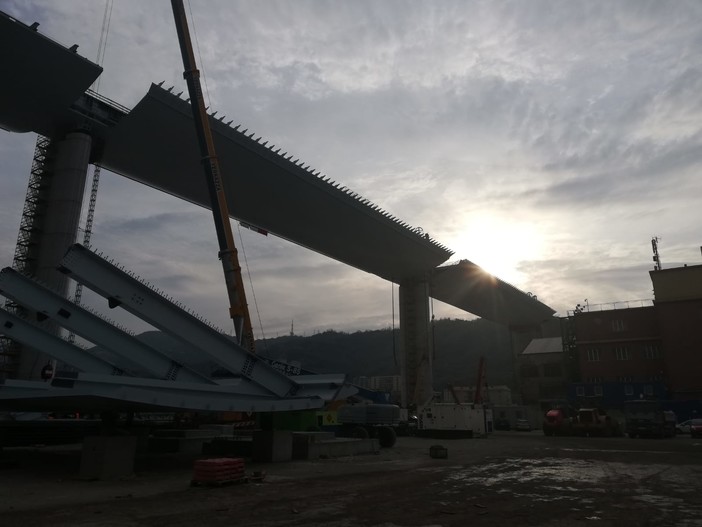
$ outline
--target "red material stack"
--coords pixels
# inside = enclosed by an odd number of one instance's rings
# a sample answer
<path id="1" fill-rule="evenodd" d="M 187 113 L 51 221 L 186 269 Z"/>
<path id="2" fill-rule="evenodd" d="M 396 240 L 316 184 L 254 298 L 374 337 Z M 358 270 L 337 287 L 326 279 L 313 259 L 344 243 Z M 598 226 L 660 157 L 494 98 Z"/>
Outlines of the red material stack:
<path id="1" fill-rule="evenodd" d="M 195 461 L 192 485 L 221 485 L 231 483 L 241 482 L 245 480 L 245 467 L 243 458 L 218 458 Z"/>

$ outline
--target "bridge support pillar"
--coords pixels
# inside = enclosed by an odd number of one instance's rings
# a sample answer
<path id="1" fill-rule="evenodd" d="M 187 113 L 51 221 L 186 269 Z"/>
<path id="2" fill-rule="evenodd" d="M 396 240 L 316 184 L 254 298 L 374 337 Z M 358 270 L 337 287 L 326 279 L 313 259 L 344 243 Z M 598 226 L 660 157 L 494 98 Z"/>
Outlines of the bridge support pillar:
<path id="1" fill-rule="evenodd" d="M 82 132 L 71 132 L 63 140 L 54 142 L 48 155 L 53 157 L 48 173 L 42 182 L 41 201 L 46 204 L 36 211 L 41 218 L 37 223 L 36 244 L 36 259 L 27 270 L 31 272 L 40 280 L 64 296 L 68 296 L 69 281 L 67 277 L 56 269 L 68 248 L 76 241 L 80 219 L 92 141 L 89 134 Z M 49 357 L 34 350 L 23 347 L 16 377 L 22 379 L 38 379 Z"/>
<path id="2" fill-rule="evenodd" d="M 429 401 L 433 394 L 432 360 L 433 354 L 433 345 L 429 307 L 429 283 L 423 278 L 402 279 L 399 290 L 401 381 L 401 404 L 403 408 L 420 405 Z"/>

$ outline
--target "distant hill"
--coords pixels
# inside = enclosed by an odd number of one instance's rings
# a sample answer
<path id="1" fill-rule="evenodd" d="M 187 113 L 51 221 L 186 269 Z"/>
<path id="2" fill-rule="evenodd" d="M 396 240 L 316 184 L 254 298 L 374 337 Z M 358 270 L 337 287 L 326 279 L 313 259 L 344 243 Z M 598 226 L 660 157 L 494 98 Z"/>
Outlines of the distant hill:
<path id="1" fill-rule="evenodd" d="M 394 359 L 399 353 L 399 330 L 395 329 L 395 344 L 391 329 L 351 332 L 328 331 L 307 337 L 289 336 L 257 341 L 257 352 L 269 358 L 288 361 L 299 361 L 303 368 L 321 373 L 346 373 L 353 377 L 362 376 L 399 375 L 399 363 Z M 486 357 L 488 383 L 512 385 L 514 372 L 509 332 L 505 327 L 481 319 L 470 321 L 454 319 L 442 319 L 434 321 L 434 387 L 439 390 L 448 384 L 463 385 L 474 385 L 477 377 L 477 369 L 480 356 Z"/>
<path id="2" fill-rule="evenodd" d="M 298 361 L 304 369 L 320 373 L 345 373 L 352 377 L 365 376 L 399 375 L 399 330 L 395 329 L 395 343 L 391 329 L 346 333 L 332 330 L 306 337 L 298 336 L 287 336 L 257 341 L 257 352 L 264 357 L 287 361 Z M 511 353 L 509 331 L 504 327 L 481 319 L 470 321 L 454 319 L 439 319 L 434 322 L 434 388 L 438 390 L 449 384 L 464 386 L 475 384 L 480 355 L 486 358 L 488 384 L 513 385 L 514 368 Z M 216 365 L 206 357 L 202 357 L 188 346 L 159 331 L 141 333 L 137 338 L 154 347 L 165 351 L 174 358 L 207 375 L 217 369 Z M 99 348 L 93 348 L 97 354 L 106 354 Z"/>

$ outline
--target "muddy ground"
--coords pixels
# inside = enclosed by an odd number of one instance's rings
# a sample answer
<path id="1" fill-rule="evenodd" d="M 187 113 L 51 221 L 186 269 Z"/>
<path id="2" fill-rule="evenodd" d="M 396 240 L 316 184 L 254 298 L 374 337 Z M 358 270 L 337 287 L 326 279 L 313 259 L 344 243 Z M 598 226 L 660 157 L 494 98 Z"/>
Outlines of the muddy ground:
<path id="1" fill-rule="evenodd" d="M 662 440 L 658 439 L 544 437 L 541 433 L 499 432 L 486 439 L 440 440 L 399 437 L 397 445 L 376 455 L 262 465 L 247 464 L 247 472 L 266 470 L 266 480 L 217 488 L 190 487 L 193 459 L 168 456 L 140 458 L 134 478 L 113 482 L 77 480 L 80 458 L 75 449 L 7 449 L 4 469 L 0 471 L 0 525 L 29 527 L 35 525 L 70 526 L 236 526 L 467 526 L 520 525 L 566 526 L 573 525 L 614 526 L 702 526 L 702 441 L 685 436 Z M 429 456 L 430 445 L 441 444 L 448 449 L 448 459 L 434 459 Z"/>

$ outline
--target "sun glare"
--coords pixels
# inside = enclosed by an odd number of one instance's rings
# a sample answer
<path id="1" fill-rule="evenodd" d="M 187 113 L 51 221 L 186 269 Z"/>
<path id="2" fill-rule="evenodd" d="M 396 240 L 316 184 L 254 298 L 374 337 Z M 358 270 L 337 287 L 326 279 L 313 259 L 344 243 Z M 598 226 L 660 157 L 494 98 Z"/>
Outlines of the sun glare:
<path id="1" fill-rule="evenodd" d="M 472 216 L 465 229 L 451 246 L 458 248 L 455 257 L 467 259 L 482 267 L 486 271 L 500 279 L 513 284 L 518 284 L 522 279 L 522 274 L 518 269 L 520 262 L 527 260 L 538 259 L 543 250 L 543 241 L 536 227 L 528 221 L 513 222 L 490 215 Z"/>

